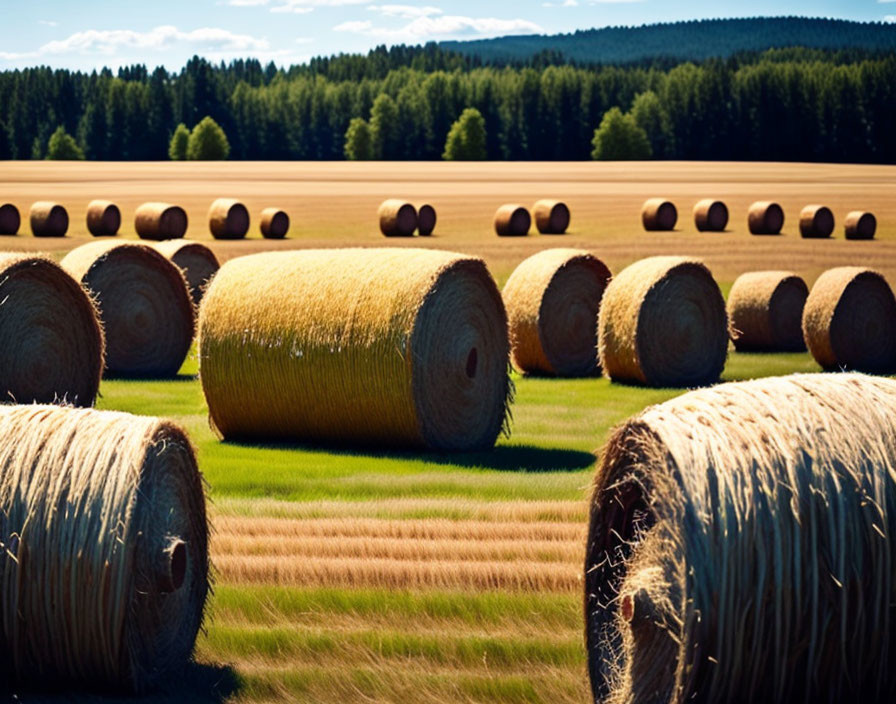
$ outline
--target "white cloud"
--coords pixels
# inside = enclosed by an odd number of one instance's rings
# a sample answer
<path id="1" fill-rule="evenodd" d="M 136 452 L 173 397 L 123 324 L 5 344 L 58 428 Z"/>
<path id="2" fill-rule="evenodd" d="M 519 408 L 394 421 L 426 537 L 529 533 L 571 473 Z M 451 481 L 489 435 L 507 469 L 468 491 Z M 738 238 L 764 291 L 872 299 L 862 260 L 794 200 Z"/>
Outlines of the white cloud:
<path id="1" fill-rule="evenodd" d="M 404 19 L 413 19 L 419 17 L 423 17 L 444 14 L 440 8 L 429 6 L 419 6 L 395 4 L 387 4 L 385 5 L 370 5 L 367 9 L 373 11 L 379 12 L 385 16 L 392 17 L 398 17 Z"/>
<path id="2" fill-rule="evenodd" d="M 416 18 L 402 27 L 395 29 L 374 26 L 370 21 L 348 21 L 334 27 L 334 31 L 360 34 L 380 39 L 398 42 L 416 43 L 432 39 L 477 38 L 518 34 L 530 34 L 543 33 L 544 29 L 531 21 L 520 19 L 475 18 L 462 16 L 443 15 L 434 17 L 429 16 Z"/>
<path id="3" fill-rule="evenodd" d="M 54 27 L 58 26 L 58 21 L 38 20 L 38 24 L 44 25 L 50 27 Z"/>
<path id="4" fill-rule="evenodd" d="M 267 5 L 270 0 L 228 0 L 227 5 L 238 7 L 250 7 Z"/>
<path id="5" fill-rule="evenodd" d="M 370 0 L 276 0 L 280 3 L 273 6 L 270 11 L 273 13 L 288 13 L 305 14 L 311 12 L 316 8 L 325 7 L 341 7 L 365 4 Z"/>
<path id="6" fill-rule="evenodd" d="M 886 15 L 882 20 L 886 23 L 896 23 L 896 15 Z"/>
<path id="7" fill-rule="evenodd" d="M 578 7 L 579 3 L 575 0 L 565 0 L 561 3 L 547 2 L 542 3 L 543 7 Z"/>

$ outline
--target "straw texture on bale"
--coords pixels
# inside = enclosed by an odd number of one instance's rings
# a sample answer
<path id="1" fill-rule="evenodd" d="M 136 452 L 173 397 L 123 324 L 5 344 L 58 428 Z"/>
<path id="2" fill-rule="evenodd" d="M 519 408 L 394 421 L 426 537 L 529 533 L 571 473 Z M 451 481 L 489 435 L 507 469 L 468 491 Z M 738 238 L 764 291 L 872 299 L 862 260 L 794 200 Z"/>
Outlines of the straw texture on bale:
<path id="1" fill-rule="evenodd" d="M 879 373 L 896 372 L 896 300 L 888 283 L 880 273 L 859 267 L 841 267 L 826 271 L 817 280 L 807 299 L 803 315 L 803 334 L 809 350 L 818 363 L 826 370 L 850 369 Z"/>
<path id="2" fill-rule="evenodd" d="M 650 231 L 669 231 L 674 230 L 678 217 L 677 210 L 674 204 L 661 198 L 654 198 L 646 201 L 642 208 L 642 223 L 645 230 Z"/>
<path id="3" fill-rule="evenodd" d="M 623 381 L 661 387 L 682 387 L 703 385 L 717 381 L 724 367 L 729 337 L 724 299 L 709 270 L 699 261 L 679 257 L 661 256 L 639 261 L 626 268 L 609 283 L 602 301 L 599 322 L 599 360 L 605 374 L 615 381 Z"/>
<path id="4" fill-rule="evenodd" d="M 430 236 L 435 229 L 437 221 L 437 216 L 436 211 L 432 205 L 424 204 L 417 209 L 418 229 L 419 236 Z"/>
<path id="5" fill-rule="evenodd" d="M 729 214 L 727 206 L 723 202 L 711 199 L 706 199 L 698 202 L 695 206 L 693 211 L 696 228 L 700 231 L 722 232 L 726 229 L 729 218 Z"/>
<path id="6" fill-rule="evenodd" d="M 528 235 L 531 225 L 531 216 L 528 210 L 521 205 L 511 204 L 500 206 L 495 215 L 494 224 L 496 232 L 499 236 L 524 236 Z"/>
<path id="7" fill-rule="evenodd" d="M 86 219 L 88 231 L 94 236 L 114 236 L 118 233 L 121 223 L 121 214 L 117 205 L 109 201 L 101 200 L 94 200 L 88 204 Z"/>
<path id="8" fill-rule="evenodd" d="M 235 199 L 219 198 L 212 203 L 208 215 L 210 232 L 215 239 L 241 239 L 245 237 L 250 227 L 250 218 L 249 213 L 245 205 Z"/>
<path id="9" fill-rule="evenodd" d="M 877 222 L 875 217 L 871 212 L 853 211 L 846 216 L 845 223 L 845 237 L 849 240 L 858 240 L 873 239 L 876 232 Z"/>
<path id="10" fill-rule="evenodd" d="M 554 200 L 540 200 L 535 203 L 533 210 L 534 217 L 538 231 L 542 234 L 564 234 L 569 227 L 570 219 L 570 212 L 568 207 L 565 203 Z"/>
<path id="11" fill-rule="evenodd" d="M 155 688 L 182 670 L 191 655 L 208 594 L 208 531 L 203 483 L 191 445 L 181 429 L 163 420 L 120 413 L 37 405 L 0 407 L 0 525 L 4 542 L 0 565 L 0 638 L 5 674 L 11 682 L 141 692 Z"/>
<path id="12" fill-rule="evenodd" d="M 574 249 L 550 249 L 531 256 L 519 265 L 509 278 L 503 292 L 510 330 L 511 356 L 514 366 L 522 372 L 539 373 L 566 377 L 587 376 L 599 372 L 597 353 L 597 325 L 601 299 L 610 277 L 610 271 L 598 258 L 585 251 Z"/>
<path id="13" fill-rule="evenodd" d="M 185 278 L 178 267 L 149 245 L 102 240 L 73 249 L 61 262 L 62 266 L 95 297 L 106 336 L 106 369 L 112 374 L 128 376 L 165 377 L 174 376 L 182 365 L 192 341 L 194 330 L 194 310 Z"/>
<path id="14" fill-rule="evenodd" d="M 30 210 L 30 226 L 35 237 L 64 237 L 68 229 L 69 223 L 68 214 L 64 207 L 56 203 L 40 201 L 33 204 Z"/>
<path id="15" fill-rule="evenodd" d="M 195 241 L 181 239 L 155 243 L 154 248 L 176 265 L 182 272 L 186 280 L 193 303 L 198 306 L 210 281 L 220 267 L 218 260 L 213 251 L 205 245 Z"/>
<path id="16" fill-rule="evenodd" d="M 287 213 L 275 207 L 264 209 L 261 214 L 261 219 L 260 228 L 263 238 L 268 239 L 281 239 L 285 238 L 289 230 L 290 224 L 290 220 Z"/>
<path id="17" fill-rule="evenodd" d="M 378 214 L 380 229 L 383 235 L 387 237 L 412 237 L 418 225 L 417 211 L 413 205 L 398 199 L 390 199 L 383 202 L 378 209 Z"/>
<path id="18" fill-rule="evenodd" d="M 450 450 L 489 449 L 505 426 L 510 393 L 506 312 L 494 281 L 481 259 L 441 251 L 394 249 L 347 249 L 257 254 L 228 261 L 220 270 L 207 292 L 200 311 L 200 375 L 213 425 L 224 438 L 288 440 Z"/>
<path id="19" fill-rule="evenodd" d="M 165 203 L 151 202 L 140 205 L 135 212 L 135 230 L 141 239 L 153 240 L 157 241 L 183 238 L 188 226 L 187 214 L 181 207 Z"/>
<path id="20" fill-rule="evenodd" d="M 808 205 L 801 211 L 800 220 L 800 231 L 803 238 L 826 238 L 831 236 L 835 226 L 835 222 L 833 214 L 830 209 L 824 206 L 816 205 Z"/>
<path id="21" fill-rule="evenodd" d="M 81 286 L 57 264 L 46 258 L 26 255 L 0 253 L 0 402 L 34 403 L 64 403 L 80 406 L 91 406 L 95 401 L 103 368 L 104 350 L 103 335 L 95 306 Z"/>
<path id="22" fill-rule="evenodd" d="M 748 224 L 751 234 L 758 235 L 779 235 L 785 220 L 784 212 L 780 205 L 774 202 L 768 201 L 760 201 L 752 204 L 749 209 L 748 214 Z"/>
<path id="23" fill-rule="evenodd" d="M 0 204 L 0 235 L 17 235 L 21 223 L 20 213 L 15 205 L 8 203 Z"/>
<path id="24" fill-rule="evenodd" d="M 597 703 L 698 702 L 884 702 L 896 700 L 896 673 L 893 669 L 896 543 L 896 381 L 865 376 L 813 374 L 727 384 L 692 392 L 648 409 L 618 428 L 608 442 L 594 483 L 584 572 L 586 639 L 593 698 Z"/>
<path id="25" fill-rule="evenodd" d="M 731 287 L 727 305 L 732 339 L 736 348 L 740 351 L 802 351 L 806 349 L 801 324 L 803 311 L 809 291 L 804 280 L 792 272 L 776 271 L 762 271 L 742 274 Z"/>

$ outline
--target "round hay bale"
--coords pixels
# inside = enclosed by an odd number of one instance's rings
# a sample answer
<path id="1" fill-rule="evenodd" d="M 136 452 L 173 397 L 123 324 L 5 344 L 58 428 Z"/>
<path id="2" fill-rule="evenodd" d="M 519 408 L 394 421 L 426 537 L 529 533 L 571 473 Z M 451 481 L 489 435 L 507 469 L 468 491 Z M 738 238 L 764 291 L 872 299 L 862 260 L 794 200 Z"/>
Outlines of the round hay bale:
<path id="1" fill-rule="evenodd" d="M 851 369 L 875 373 L 896 372 L 896 299 L 885 278 L 877 272 L 860 267 L 841 267 L 825 271 L 815 283 L 807 299 L 803 315 L 803 334 L 809 350 L 818 363 L 826 370 Z"/>
<path id="2" fill-rule="evenodd" d="M 785 220 L 784 212 L 780 205 L 774 202 L 768 201 L 760 201 L 752 204 L 749 209 L 748 214 L 748 224 L 751 234 L 756 235 L 779 235 Z"/>
<path id="3" fill-rule="evenodd" d="M 661 198 L 653 198 L 646 201 L 642 208 L 642 221 L 644 229 L 648 231 L 673 231 L 677 222 L 677 210 L 674 204 Z"/>
<path id="4" fill-rule="evenodd" d="M 871 212 L 857 211 L 852 211 L 846 216 L 845 223 L 845 237 L 849 240 L 869 240 L 874 238 L 876 231 L 877 222 L 875 217 Z"/>
<path id="5" fill-rule="evenodd" d="M 15 205 L 8 203 L 0 204 L 0 235 L 17 235 L 21 222 L 19 211 Z"/>
<path id="6" fill-rule="evenodd" d="M 729 219 L 729 214 L 727 206 L 721 201 L 710 199 L 700 200 L 695 206 L 693 213 L 696 226 L 699 231 L 722 232 L 726 229 Z"/>
<path id="7" fill-rule="evenodd" d="M 198 306 L 210 281 L 221 266 L 213 251 L 205 245 L 194 241 L 181 239 L 155 243 L 153 247 L 176 265 L 182 272 L 185 278 L 194 304 Z"/>
<path id="8" fill-rule="evenodd" d="M 436 211 L 432 205 L 424 204 L 417 209 L 418 229 L 419 236 L 430 236 L 436 227 L 437 217 Z"/>
<path id="9" fill-rule="evenodd" d="M 527 236 L 531 226 L 531 217 L 529 211 L 522 206 L 514 204 L 508 204 L 500 207 L 495 214 L 494 225 L 496 232 L 499 236 Z"/>
<path id="10" fill-rule="evenodd" d="M 574 249 L 549 249 L 530 257 L 519 265 L 507 281 L 503 294 L 508 316 L 513 364 L 520 372 L 540 373 L 565 377 L 589 376 L 600 371 L 597 356 L 597 325 L 601 299 L 611 275 L 609 269 L 596 257 L 585 251 Z"/>
<path id="11" fill-rule="evenodd" d="M 59 204 L 43 201 L 33 203 L 30 212 L 30 223 L 33 235 L 37 237 L 64 237 L 68 229 L 69 221 L 67 211 Z"/>
<path id="12" fill-rule="evenodd" d="M 121 214 L 117 205 L 109 201 L 101 200 L 95 200 L 89 203 L 87 210 L 87 226 L 90 233 L 94 236 L 114 236 L 118 233 L 121 223 Z"/>
<path id="13" fill-rule="evenodd" d="M 277 208 L 273 207 L 264 209 L 261 214 L 261 221 L 260 228 L 263 238 L 268 239 L 282 239 L 286 237 L 290 226 L 290 220 L 287 213 Z"/>
<path id="14" fill-rule="evenodd" d="M 412 237 L 418 225 L 418 216 L 415 207 L 411 204 L 398 199 L 390 199 L 383 202 L 378 209 L 378 215 L 381 232 L 385 237 Z"/>
<path id="15" fill-rule="evenodd" d="M 80 406 L 91 406 L 95 401 L 103 367 L 104 349 L 103 334 L 94 304 L 79 284 L 57 264 L 44 257 L 0 253 L 0 380 L 0 402 L 29 403 L 64 403 Z"/>
<path id="16" fill-rule="evenodd" d="M 565 203 L 554 200 L 540 200 L 535 203 L 533 210 L 534 217 L 538 231 L 542 234 L 563 234 L 567 231 L 570 221 L 570 212 L 568 207 Z"/>
<path id="17" fill-rule="evenodd" d="M 728 334 L 725 301 L 709 270 L 699 261 L 679 257 L 661 256 L 639 261 L 626 268 L 610 282 L 603 297 L 599 322 L 599 359 L 605 374 L 613 380 L 663 387 L 680 387 L 697 386 L 716 382 L 723 370 L 727 354 Z"/>
<path id="18" fill-rule="evenodd" d="M 809 291 L 804 280 L 792 272 L 776 271 L 762 271 L 742 274 L 735 282 L 731 289 L 727 304 L 732 339 L 737 351 L 802 351 L 806 349 L 801 324 L 803 311 Z"/>
<path id="19" fill-rule="evenodd" d="M 200 310 L 200 374 L 212 423 L 223 438 L 301 441 L 458 451 L 490 448 L 505 425 L 510 394 L 506 313 L 495 283 L 482 260 L 448 252 L 411 249 L 352 249 L 265 253 L 232 259 L 221 268 L 208 290 Z"/>
<path id="20" fill-rule="evenodd" d="M 802 238 L 827 238 L 831 236 L 835 226 L 835 222 L 833 214 L 830 209 L 824 206 L 814 205 L 808 205 L 801 211 L 800 220 L 800 230 Z"/>
<path id="21" fill-rule="evenodd" d="M 249 229 L 250 223 L 249 213 L 245 205 L 235 199 L 219 198 L 212 203 L 208 215 L 210 232 L 215 239 L 241 239 L 245 237 Z"/>
<path id="22" fill-rule="evenodd" d="M 584 572 L 586 643 L 594 702 L 685 702 L 892 701 L 896 691 L 896 670 L 891 666 L 896 588 L 891 569 L 896 557 L 896 428 L 896 381 L 865 376 L 812 374 L 750 381 L 695 391 L 646 410 L 617 429 L 608 442 L 594 480 Z"/>
<path id="23" fill-rule="evenodd" d="M 194 311 L 187 284 L 181 271 L 164 256 L 148 245 L 104 240 L 89 243 L 73 250 L 63 258 L 61 265 L 95 297 L 106 336 L 106 370 L 115 375 L 139 377 L 172 377 L 179 371 L 191 344 L 194 331 Z"/>
<path id="24" fill-rule="evenodd" d="M 0 640 L 8 681 L 143 692 L 170 682 L 169 678 L 180 675 L 191 656 L 209 590 L 208 528 L 203 483 L 190 442 L 182 430 L 168 421 L 114 412 L 47 406 L 0 406 L 0 511 L 3 517 L 4 559 L 0 563 Z"/>
<path id="25" fill-rule="evenodd" d="M 138 235 L 142 239 L 158 241 L 183 238 L 188 226 L 188 220 L 187 215 L 183 208 L 166 203 L 151 202 L 140 205 L 135 211 L 135 229 Z"/>

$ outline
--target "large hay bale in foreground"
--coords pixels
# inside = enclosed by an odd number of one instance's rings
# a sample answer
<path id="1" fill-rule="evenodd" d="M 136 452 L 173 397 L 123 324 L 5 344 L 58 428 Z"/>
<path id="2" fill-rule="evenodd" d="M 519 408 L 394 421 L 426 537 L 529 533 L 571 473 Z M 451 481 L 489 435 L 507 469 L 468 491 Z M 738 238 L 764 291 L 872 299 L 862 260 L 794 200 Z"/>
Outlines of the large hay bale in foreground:
<path id="1" fill-rule="evenodd" d="M 379 223 L 382 234 L 387 237 L 412 237 L 418 225 L 418 218 L 416 209 L 412 204 L 398 199 L 388 199 L 381 204 L 378 210 Z"/>
<path id="2" fill-rule="evenodd" d="M 586 640 L 594 702 L 686 702 L 895 701 L 896 671 L 893 667 L 896 539 L 896 381 L 863 376 L 817 374 L 757 380 L 699 390 L 647 409 L 612 434 L 595 477 L 584 569 Z"/>
<path id="3" fill-rule="evenodd" d="M 611 275 L 609 269 L 597 258 L 588 252 L 575 249 L 550 249 L 531 256 L 519 265 L 509 278 L 503 292 L 509 323 L 512 362 L 519 371 L 568 377 L 587 376 L 600 371 L 597 356 L 597 325 L 601 300 Z"/>
<path id="4" fill-rule="evenodd" d="M 610 379 L 661 387 L 683 387 L 703 385 L 717 381 L 724 367 L 729 337 L 724 299 L 710 272 L 701 262 L 681 257 L 659 256 L 638 261 L 625 269 L 611 281 L 604 294 L 599 321 L 599 359 L 605 373 Z"/>
<path id="5" fill-rule="evenodd" d="M 218 260 L 213 251 L 205 245 L 195 241 L 181 239 L 155 243 L 154 248 L 175 264 L 182 272 L 186 280 L 193 302 L 198 306 L 210 281 L 220 267 Z"/>
<path id="6" fill-rule="evenodd" d="M 828 207 L 817 205 L 808 205 L 801 211 L 800 220 L 800 230 L 802 238 L 827 238 L 831 236 L 835 226 L 835 220 L 832 212 Z"/>
<path id="7" fill-rule="evenodd" d="M 879 373 L 896 372 L 896 299 L 886 279 L 878 272 L 860 267 L 841 267 L 826 271 L 817 280 L 807 299 L 803 315 L 803 334 L 809 350 L 818 363 L 826 370 L 850 369 Z"/>
<path id="8" fill-rule="evenodd" d="M 696 227 L 699 231 L 722 232 L 726 229 L 729 218 L 729 214 L 728 209 L 724 202 L 711 199 L 704 199 L 695 204 L 693 212 Z"/>
<path id="9" fill-rule="evenodd" d="M 0 204 L 0 235 L 17 235 L 21 222 L 20 213 L 15 205 L 8 203 Z"/>
<path id="10" fill-rule="evenodd" d="M 264 239 L 281 239 L 285 238 L 289 230 L 290 224 L 290 219 L 286 212 L 275 207 L 264 209 L 261 214 L 260 230 Z"/>
<path id="11" fill-rule="evenodd" d="M 778 271 L 748 272 L 738 277 L 731 289 L 727 304 L 732 339 L 738 351 L 802 351 L 806 349 L 801 326 L 803 311 L 809 290 L 804 280 L 792 272 Z"/>
<path id="12" fill-rule="evenodd" d="M 653 198 L 646 201 L 642 207 L 642 223 L 645 230 L 650 231 L 670 231 L 674 230 L 678 218 L 677 210 L 674 204 L 661 198 Z"/>
<path id="13" fill-rule="evenodd" d="M 540 200 L 535 203 L 533 210 L 534 217 L 538 231 L 542 234 L 563 234 L 567 231 L 570 221 L 570 212 L 568 207 L 564 202 L 553 200 Z"/>
<path id="14" fill-rule="evenodd" d="M 158 241 L 183 238 L 188 226 L 188 220 L 187 215 L 183 208 L 166 203 L 151 202 L 140 205 L 135 212 L 135 229 L 138 235 L 142 239 Z"/>
<path id="15" fill-rule="evenodd" d="M 410 249 L 347 249 L 255 254 L 229 261 L 220 270 L 206 294 L 200 312 L 200 374 L 212 423 L 224 438 L 360 444 L 443 450 L 467 450 L 491 448 L 505 424 L 509 397 L 507 320 L 499 291 L 481 259 L 446 252 Z"/>
<path id="16" fill-rule="evenodd" d="M 784 211 L 778 203 L 767 201 L 760 201 L 752 204 L 749 209 L 748 214 L 748 226 L 752 235 L 779 235 L 785 221 Z"/>
<path id="17" fill-rule="evenodd" d="M 248 210 L 245 205 L 235 199 L 219 198 L 211 204 L 208 216 L 210 232 L 215 239 L 241 239 L 245 237 L 250 227 L 250 218 Z"/>
<path id="18" fill-rule="evenodd" d="M 192 653 L 209 589 L 208 532 L 203 484 L 190 443 L 182 430 L 166 421 L 120 413 L 46 406 L 0 406 L 0 495 L 4 548 L 0 566 L 0 648 L 4 653 L 4 674 L 14 683 L 144 692 L 179 676 Z"/>
<path id="19" fill-rule="evenodd" d="M 88 205 L 86 217 L 88 231 L 94 236 L 114 236 L 118 233 L 121 223 L 121 214 L 117 205 L 110 201 L 104 200 L 93 200 Z"/>
<path id="20" fill-rule="evenodd" d="M 0 402 L 37 403 L 61 402 L 79 406 L 92 406 L 97 394 L 104 362 L 103 334 L 94 304 L 79 284 L 57 264 L 44 257 L 0 253 Z"/>
<path id="21" fill-rule="evenodd" d="M 494 219 L 494 225 L 496 233 L 500 236 L 527 236 L 531 226 L 531 216 L 528 210 L 521 205 L 513 204 L 508 204 L 500 207 L 496 212 Z"/>
<path id="22" fill-rule="evenodd" d="M 68 214 L 63 206 L 52 202 L 40 201 L 32 205 L 30 211 L 30 226 L 35 237 L 65 237 L 69 224 Z"/>
<path id="23" fill-rule="evenodd" d="M 417 228 L 420 236 L 431 236 L 437 224 L 437 216 L 436 211 L 432 205 L 426 204 L 421 204 L 417 210 Z"/>
<path id="24" fill-rule="evenodd" d="M 176 374 L 183 362 L 193 339 L 194 327 L 194 311 L 187 284 L 181 271 L 163 255 L 148 245 L 105 240 L 88 243 L 71 251 L 60 264 L 95 297 L 106 336 L 106 368 L 111 374 L 142 377 L 170 377 Z"/>
<path id="25" fill-rule="evenodd" d="M 845 223 L 845 237 L 849 240 L 869 240 L 874 238 L 876 232 L 877 222 L 875 217 L 871 212 L 857 211 L 852 211 L 846 216 Z"/>

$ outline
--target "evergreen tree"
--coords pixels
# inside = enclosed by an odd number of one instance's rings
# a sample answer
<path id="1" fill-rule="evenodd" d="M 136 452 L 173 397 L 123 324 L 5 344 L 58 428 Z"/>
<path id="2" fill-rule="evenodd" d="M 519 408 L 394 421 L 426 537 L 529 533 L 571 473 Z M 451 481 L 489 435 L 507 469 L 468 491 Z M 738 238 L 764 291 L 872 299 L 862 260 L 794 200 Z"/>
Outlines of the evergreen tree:
<path id="1" fill-rule="evenodd" d="M 190 134 L 187 149 L 187 159 L 207 161 L 226 160 L 230 152 L 230 145 L 224 132 L 218 124 L 210 117 L 206 116 L 195 126 Z"/>
<path id="2" fill-rule="evenodd" d="M 346 158 L 350 160 L 371 160 L 373 157 L 373 148 L 371 131 L 368 123 L 361 118 L 353 118 L 350 123 L 345 135 L 345 143 L 344 150 Z"/>
<path id="3" fill-rule="evenodd" d="M 402 158 L 402 137 L 400 129 L 398 110 L 395 102 L 388 94 L 382 93 L 375 100 L 371 111 L 370 124 L 372 136 L 374 158 L 389 160 Z"/>
<path id="4" fill-rule="evenodd" d="M 84 153 L 75 141 L 73 137 L 68 134 L 62 126 L 59 126 L 49 139 L 46 159 L 52 160 L 84 160 Z"/>
<path id="5" fill-rule="evenodd" d="M 190 132 L 184 124 L 180 122 L 177 126 L 170 141 L 168 153 L 170 160 L 186 160 L 188 145 L 190 137 Z"/>
<path id="6" fill-rule="evenodd" d="M 617 106 L 606 112 L 599 127 L 594 131 L 592 158 L 599 160 L 642 160 L 651 158 L 651 149 L 646 132 L 635 121 L 631 115 L 623 114 Z"/>
<path id="7" fill-rule="evenodd" d="M 12 145 L 9 133 L 4 122 L 0 122 L 0 160 L 7 160 L 12 158 Z"/>
<path id="8" fill-rule="evenodd" d="M 480 112 L 474 108 L 467 108 L 452 126 L 448 135 L 443 156 L 444 160 L 461 161 L 470 161 L 483 160 L 487 159 L 486 132 L 485 122 Z"/>

